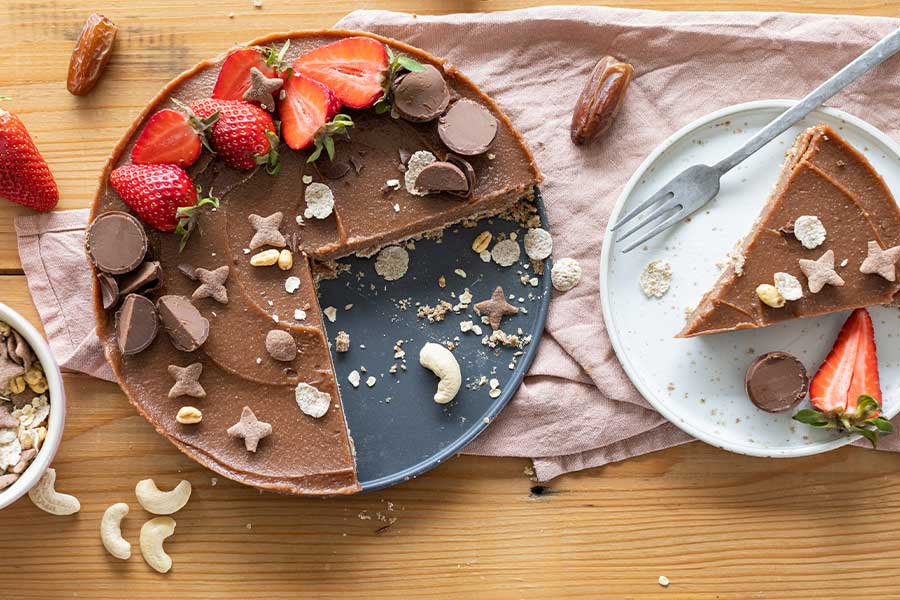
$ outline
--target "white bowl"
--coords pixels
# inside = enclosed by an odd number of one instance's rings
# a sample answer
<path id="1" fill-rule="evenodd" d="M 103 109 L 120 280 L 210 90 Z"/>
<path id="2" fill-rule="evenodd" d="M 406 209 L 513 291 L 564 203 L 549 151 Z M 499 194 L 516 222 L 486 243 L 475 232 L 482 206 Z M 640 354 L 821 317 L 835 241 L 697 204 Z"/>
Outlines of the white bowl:
<path id="1" fill-rule="evenodd" d="M 48 344 L 39 331 L 22 316 L 5 304 L 0 303 L 0 321 L 4 321 L 19 333 L 30 345 L 41 364 L 48 382 L 48 390 L 50 405 L 46 437 L 35 458 L 29 466 L 13 484 L 0 492 L 0 509 L 4 508 L 23 496 L 37 483 L 51 463 L 56 453 L 62 438 L 65 418 L 65 392 L 59 367 Z"/>

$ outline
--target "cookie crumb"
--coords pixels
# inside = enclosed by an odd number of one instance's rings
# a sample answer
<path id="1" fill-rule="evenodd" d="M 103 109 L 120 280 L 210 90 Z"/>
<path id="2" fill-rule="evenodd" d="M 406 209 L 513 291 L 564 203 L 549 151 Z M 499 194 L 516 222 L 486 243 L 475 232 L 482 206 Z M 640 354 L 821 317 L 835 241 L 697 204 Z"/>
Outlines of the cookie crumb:
<path id="1" fill-rule="evenodd" d="M 663 297 L 669 289 L 672 276 L 672 269 L 670 264 L 667 260 L 661 259 L 650 261 L 646 266 L 641 273 L 639 281 L 641 289 L 645 296 L 649 298 L 653 297 L 658 299 Z"/>
<path id="2" fill-rule="evenodd" d="M 793 232 L 795 237 L 806 249 L 813 249 L 824 243 L 827 234 L 825 228 L 818 216 L 805 215 L 797 218 L 793 226 Z"/>
<path id="3" fill-rule="evenodd" d="M 375 272 L 388 281 L 394 281 L 403 277 L 407 273 L 409 262 L 409 255 L 406 249 L 399 246 L 388 246 L 380 251 L 375 262 Z"/>
<path id="4" fill-rule="evenodd" d="M 305 191 L 304 197 L 307 205 L 303 216 L 307 219 L 313 218 L 320 219 L 328 218 L 332 214 L 334 207 L 334 195 L 331 189 L 326 185 L 322 183 L 315 182 L 308 185 Z"/>
<path id="5" fill-rule="evenodd" d="M 542 228 L 533 228 L 528 230 L 524 238 L 524 244 L 526 255 L 533 260 L 542 260 L 548 258 L 552 252 L 552 238 L 549 232 Z"/>
<path id="6" fill-rule="evenodd" d="M 561 292 L 566 292 L 574 288 L 580 282 L 582 274 L 582 270 L 578 261 L 572 258 L 564 258 L 554 262 L 551 272 L 551 280 L 554 287 Z"/>
<path id="7" fill-rule="evenodd" d="M 324 315 L 328 318 L 330 322 L 335 323 L 337 314 L 337 310 L 334 306 L 329 306 L 322 310 Z"/>
<path id="8" fill-rule="evenodd" d="M 793 301 L 798 300 L 803 297 L 802 285 L 796 277 L 790 274 L 782 272 L 776 272 L 774 276 L 775 287 L 784 299 L 788 301 Z"/>
<path id="9" fill-rule="evenodd" d="M 337 352 L 341 353 L 345 353 L 349 351 L 351 346 L 350 338 L 349 334 L 345 331 L 342 330 L 337 333 L 335 340 L 335 347 Z"/>
<path id="10" fill-rule="evenodd" d="M 499 265 L 503 267 L 508 267 L 515 263 L 519 259 L 521 252 L 520 245 L 514 240 L 509 239 L 500 241 L 496 244 L 491 252 L 492 259 Z"/>

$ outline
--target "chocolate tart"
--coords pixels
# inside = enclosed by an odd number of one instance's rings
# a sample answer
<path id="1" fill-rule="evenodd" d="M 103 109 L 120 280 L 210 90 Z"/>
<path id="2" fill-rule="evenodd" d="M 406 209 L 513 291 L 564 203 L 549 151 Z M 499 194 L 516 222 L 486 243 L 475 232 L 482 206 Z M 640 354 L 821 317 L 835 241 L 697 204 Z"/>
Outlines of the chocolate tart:
<path id="1" fill-rule="evenodd" d="M 347 36 L 368 36 L 439 70 L 450 88 L 451 102 L 468 99 L 487 108 L 499 124 L 489 153 L 465 157 L 477 177 L 467 198 L 444 192 L 420 196 L 385 187 L 387 179 L 404 179 L 399 167 L 402 154 L 426 149 L 442 160 L 455 159 L 439 136 L 437 121 L 415 122 L 369 111 L 347 111 L 355 122 L 349 141 L 338 141 L 334 164 L 325 159 L 308 166 L 309 151 L 292 151 L 281 143 L 281 173 L 270 177 L 263 168 L 251 173 L 232 170 L 207 154 L 188 170 L 194 182 L 222 199 L 219 210 L 204 212 L 182 253 L 176 236 L 146 228 L 149 248 L 147 260 L 159 261 L 160 280 L 148 294 L 154 301 L 165 295 L 191 296 L 198 284 L 184 265 L 211 270 L 228 265 L 227 305 L 206 297 L 192 302 L 209 323 L 207 340 L 194 352 L 179 351 L 162 331 L 144 351 L 124 356 L 116 343 L 115 310 L 104 310 L 99 284 L 94 287 L 97 332 L 120 385 L 140 413 L 184 453 L 217 473 L 248 485 L 291 494 L 322 495 L 358 492 L 352 438 L 346 425 L 316 293 L 316 273 L 335 259 L 356 253 L 371 253 L 381 247 L 443 228 L 463 220 L 499 214 L 530 193 L 541 178 L 526 143 L 497 105 L 454 67 L 416 48 L 366 33 L 345 31 L 319 31 L 273 35 L 254 41 L 253 45 L 279 47 L 289 38 L 288 62 L 309 50 Z M 117 146 L 102 175 L 91 219 L 111 211 L 129 211 L 108 183 L 110 171 L 129 162 L 130 150 L 149 115 L 163 108 L 175 108 L 172 98 L 187 102 L 210 95 L 224 56 L 198 65 L 175 79 L 150 103 Z M 249 214 L 267 216 L 280 210 L 285 215 L 280 230 L 295 248 L 292 270 L 251 267 L 246 249 L 255 231 L 248 221 Z M 326 219 L 294 220 L 305 211 L 303 176 L 330 185 L 335 197 L 335 212 Z M 168 398 L 173 381 L 166 372 L 169 365 L 185 366 L 198 362 L 203 364 L 201 380 L 206 398 Z M 248 405 L 259 420 L 272 424 L 272 434 L 260 441 L 255 453 L 246 450 L 242 441 L 228 435 L 227 430 L 240 419 L 243 407 Z M 315 418 L 299 410 L 294 389 L 303 382 L 332 398 L 325 416 Z M 298 343 L 297 357 L 287 363 L 273 359 L 266 351 L 266 334 L 274 328 L 289 332 Z M 204 411 L 200 424 L 182 425 L 174 419 L 179 408 L 188 403 Z M 284 289 L 287 276 L 299 277 L 300 287 L 291 294 Z M 305 311 L 305 319 L 295 320 L 296 309 Z"/>
<path id="2" fill-rule="evenodd" d="M 868 242 L 875 241 L 884 249 L 900 245 L 900 211 L 888 187 L 864 156 L 827 125 L 820 124 L 802 133 L 789 151 L 776 187 L 749 234 L 739 244 L 715 285 L 704 296 L 677 337 L 686 337 L 761 327 L 787 320 L 892 303 L 900 289 L 900 283 L 888 280 L 876 273 L 863 273 L 860 268 L 867 255 Z M 772 308 L 762 302 L 756 292 L 757 285 L 773 283 L 774 275 L 779 272 L 794 275 L 803 287 L 803 297 Z M 844 285 L 826 285 L 814 293 L 800 267 L 800 260 L 818 261 L 828 250 L 833 252 L 836 271 Z M 806 248 L 794 233 L 794 223 L 801 216 L 817 216 L 827 232 L 824 242 L 813 248 Z"/>

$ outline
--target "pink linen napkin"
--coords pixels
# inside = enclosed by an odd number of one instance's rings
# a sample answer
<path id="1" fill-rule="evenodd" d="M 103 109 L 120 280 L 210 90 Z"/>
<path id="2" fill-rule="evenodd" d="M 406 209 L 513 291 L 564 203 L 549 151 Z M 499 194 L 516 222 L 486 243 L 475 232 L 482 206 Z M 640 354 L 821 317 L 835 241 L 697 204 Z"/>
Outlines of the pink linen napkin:
<path id="1" fill-rule="evenodd" d="M 799 97 L 900 24 L 896 19 L 757 13 L 674 13 L 583 7 L 548 7 L 508 12 L 427 17 L 381 11 L 353 11 L 336 26 L 370 31 L 402 40 L 449 59 L 499 103 L 530 143 L 546 179 L 542 188 L 554 241 L 554 256 L 578 258 L 585 274 L 580 285 L 564 295 L 555 295 L 535 362 L 517 394 L 495 423 L 465 450 L 469 453 L 533 458 L 537 478 L 544 481 L 566 472 L 597 466 L 684 443 L 692 439 L 651 409 L 629 382 L 616 359 L 604 329 L 599 302 L 598 263 L 604 228 L 612 206 L 628 177 L 653 148 L 681 126 L 713 110 L 747 100 Z M 110 379 L 92 329 L 88 275 L 78 228 L 84 225 L 85 211 L 18 218 L 19 250 L 34 299 L 53 346 L 66 367 Z M 635 76 L 619 118 L 605 140 L 587 148 L 574 147 L 567 136 L 572 106 L 592 66 L 606 53 L 635 64 Z M 900 132 L 892 105 L 900 94 L 900 65 L 896 58 L 828 104 L 862 116 L 895 138 Z M 900 436 L 888 436 L 884 449 L 900 450 Z"/>

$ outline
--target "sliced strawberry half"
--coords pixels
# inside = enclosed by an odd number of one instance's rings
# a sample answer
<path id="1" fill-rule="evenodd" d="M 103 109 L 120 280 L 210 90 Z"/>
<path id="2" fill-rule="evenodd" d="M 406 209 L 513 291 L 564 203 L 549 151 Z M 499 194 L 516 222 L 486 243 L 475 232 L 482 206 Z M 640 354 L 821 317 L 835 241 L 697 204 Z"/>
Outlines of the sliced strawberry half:
<path id="1" fill-rule="evenodd" d="M 317 134 L 339 110 L 340 104 L 333 93 L 325 85 L 296 73 L 284 83 L 284 98 L 279 100 L 278 107 L 281 118 L 281 134 L 286 144 L 293 149 L 298 150 L 313 146 Z"/>
<path id="2" fill-rule="evenodd" d="M 881 417 L 882 395 L 879 376 L 873 323 L 867 309 L 856 309 L 843 325 L 831 351 L 813 378 L 810 385 L 810 399 L 814 409 L 805 409 L 798 412 L 794 419 L 816 427 L 839 429 L 861 434 L 875 446 L 879 433 L 889 433 L 894 429 L 889 421 Z"/>
<path id="3" fill-rule="evenodd" d="M 345 38 L 318 48 L 299 57 L 293 64 L 294 72 L 304 75 L 323 84 L 333 91 L 338 100 L 347 107 L 360 109 L 372 107 L 383 93 L 383 77 L 389 65 L 388 55 L 385 46 L 376 40 L 366 37 L 357 36 Z"/>
<path id="4" fill-rule="evenodd" d="M 250 86 L 250 76 L 251 68 L 255 67 L 267 77 L 276 77 L 276 70 L 267 60 L 263 53 L 257 48 L 245 48 L 231 52 L 224 61 L 221 68 L 212 93 L 212 98 L 234 100 L 241 100 Z"/>
<path id="5" fill-rule="evenodd" d="M 171 109 L 164 109 L 151 116 L 131 151 L 132 162 L 136 164 L 173 164 L 183 167 L 193 164 L 199 156 L 205 141 L 205 131 L 218 117 L 218 113 L 202 120 L 186 113 Z"/>

